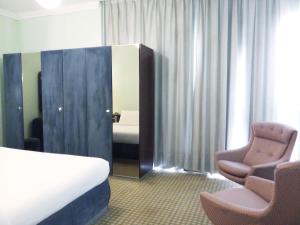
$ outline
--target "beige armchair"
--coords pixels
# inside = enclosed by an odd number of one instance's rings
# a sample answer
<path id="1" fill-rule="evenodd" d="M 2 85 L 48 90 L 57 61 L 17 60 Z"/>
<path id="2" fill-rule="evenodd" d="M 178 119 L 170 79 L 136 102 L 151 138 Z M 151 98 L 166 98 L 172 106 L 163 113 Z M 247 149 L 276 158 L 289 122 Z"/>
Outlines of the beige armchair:
<path id="1" fill-rule="evenodd" d="M 247 177 L 250 176 L 256 176 L 273 180 L 275 167 L 280 163 L 289 161 L 291 156 L 292 152 L 297 136 L 297 131 L 294 129 L 284 125 L 275 123 L 253 123 L 251 127 L 252 128 L 251 137 L 248 145 L 242 148 L 235 150 L 219 152 L 216 153 L 215 158 L 216 167 L 220 174 L 221 174 L 227 178 L 240 184 L 244 184 Z"/>
<path id="2" fill-rule="evenodd" d="M 257 177 L 248 177 L 246 180 L 245 187 L 229 189 L 214 194 L 210 194 L 206 192 L 200 194 L 202 205 L 208 217 L 213 223 L 215 225 L 300 225 L 300 162 L 295 162 L 293 163 L 284 163 L 278 166 L 275 172 L 275 182 Z"/>

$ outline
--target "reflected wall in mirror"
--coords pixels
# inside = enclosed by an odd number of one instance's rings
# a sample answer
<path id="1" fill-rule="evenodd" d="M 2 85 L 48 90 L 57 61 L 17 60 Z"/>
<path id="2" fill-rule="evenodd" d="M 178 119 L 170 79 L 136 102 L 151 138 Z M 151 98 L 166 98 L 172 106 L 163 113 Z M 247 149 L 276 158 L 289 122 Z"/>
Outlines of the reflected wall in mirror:
<path id="1" fill-rule="evenodd" d="M 136 45 L 112 46 L 112 67 L 113 99 L 113 175 L 141 178 L 153 168 L 153 162 L 154 125 L 154 55 L 153 50 L 143 45 L 140 44 Z"/>
<path id="2" fill-rule="evenodd" d="M 123 46 L 112 46 L 112 73 L 113 95 L 113 167 L 113 174 L 116 175 L 135 177 L 139 176 L 138 152 L 139 138 L 139 47 L 135 45 L 125 45 Z"/>
<path id="3" fill-rule="evenodd" d="M 113 112 L 117 113 L 121 113 L 122 110 L 139 111 L 139 48 L 134 45 L 126 45 L 124 46 L 112 46 L 112 67 L 113 99 Z"/>
<path id="4" fill-rule="evenodd" d="M 40 151 L 43 150 L 42 114 L 41 97 L 41 53 L 26 53 L 22 55 L 22 80 L 23 106 L 24 128 L 24 148 L 30 150 L 36 150 Z"/>

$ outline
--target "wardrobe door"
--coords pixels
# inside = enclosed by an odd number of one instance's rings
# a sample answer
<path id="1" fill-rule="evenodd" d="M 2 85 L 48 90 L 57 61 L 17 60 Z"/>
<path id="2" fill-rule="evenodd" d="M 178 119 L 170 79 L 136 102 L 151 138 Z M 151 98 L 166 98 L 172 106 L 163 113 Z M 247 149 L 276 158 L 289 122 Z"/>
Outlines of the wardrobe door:
<path id="1" fill-rule="evenodd" d="M 63 51 L 49 51 L 47 52 L 42 52 L 41 55 L 42 77 L 42 93 L 43 123 L 44 145 L 45 152 L 64 153 L 64 132 L 63 97 L 63 78 L 62 74 L 63 70 L 62 66 L 63 60 Z"/>
<path id="2" fill-rule="evenodd" d="M 140 45 L 140 66 L 139 64 L 140 75 L 140 134 L 139 138 L 140 142 L 140 149 L 139 153 L 140 167 L 140 177 L 144 176 L 147 172 L 151 171 L 153 167 L 154 143 L 154 54 L 153 50 L 143 45 Z"/>
<path id="3" fill-rule="evenodd" d="M 23 112 L 23 108 L 22 85 L 22 77 L 21 54 L 7 54 L 3 56 L 4 76 L 5 100 L 5 136 L 6 146 L 12 148 L 24 149 L 24 135 Z"/>
<path id="4" fill-rule="evenodd" d="M 88 154 L 90 156 L 100 157 L 105 159 L 112 163 L 112 117 L 111 113 L 112 109 L 112 66 L 111 47 L 102 47 L 98 48 L 92 48 L 86 49 L 86 65 L 87 87 L 87 132 Z"/>
<path id="5" fill-rule="evenodd" d="M 64 101 L 64 125 L 65 149 L 65 153 L 83 156 L 88 156 L 87 146 L 87 142 L 86 119 L 86 110 L 87 106 L 86 95 L 87 90 L 86 81 L 85 53 L 85 49 L 73 49 L 69 50 L 63 50 L 63 79 Z"/>

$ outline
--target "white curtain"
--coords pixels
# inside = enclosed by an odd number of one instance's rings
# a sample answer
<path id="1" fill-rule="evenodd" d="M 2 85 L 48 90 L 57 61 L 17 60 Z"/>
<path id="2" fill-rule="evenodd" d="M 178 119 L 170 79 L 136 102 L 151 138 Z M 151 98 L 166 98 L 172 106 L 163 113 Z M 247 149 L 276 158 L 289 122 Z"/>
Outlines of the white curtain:
<path id="1" fill-rule="evenodd" d="M 299 29 L 300 25 L 300 0 L 295 0 L 261 1 L 249 1 L 233 2 L 233 37 L 237 37 L 237 41 L 231 43 L 238 43 L 236 55 L 231 57 L 231 69 L 229 83 L 229 93 L 228 122 L 227 144 L 228 148 L 233 148 L 238 147 L 247 142 L 249 135 L 249 128 L 251 123 L 255 121 L 270 121 L 277 122 L 289 125 L 300 131 L 300 103 L 298 99 L 300 96 L 300 90 L 297 84 L 300 84 L 300 66 L 299 62 L 300 48 L 300 33 Z M 300 159 L 300 146 L 298 139 L 292 156 L 292 160 Z"/>
<path id="2" fill-rule="evenodd" d="M 300 75 L 294 71 L 287 75 L 286 67 L 291 68 L 290 61 L 286 59 L 290 56 L 288 51 L 278 55 L 283 38 L 278 33 L 285 33 L 277 30 L 282 19 L 292 11 L 294 12 L 299 1 L 289 0 L 155 0 L 113 0 L 101 3 L 101 10 L 103 17 L 103 35 L 104 45 L 119 44 L 143 43 L 154 49 L 156 53 L 155 60 L 156 81 L 155 85 L 156 115 L 155 125 L 156 129 L 155 164 L 164 167 L 176 167 L 199 171 L 214 171 L 213 162 L 215 152 L 226 147 L 236 147 L 246 143 L 249 135 L 249 124 L 254 121 L 275 121 L 289 124 L 300 130 L 300 121 L 299 104 L 296 100 L 299 89 L 295 83 Z M 293 66 L 298 69 L 296 56 Z M 282 59 L 286 60 L 286 65 L 279 63 Z M 294 116 L 285 116 L 287 111 Z M 287 87 L 292 86 L 294 91 Z"/>
<path id="3" fill-rule="evenodd" d="M 300 94 L 300 90 L 299 86 L 300 82 L 300 31 L 300 1 L 292 1 L 288 4 L 283 6 L 281 19 L 277 25 L 276 35 L 275 58 L 275 73 L 273 93 L 276 100 L 273 112 L 273 120 L 288 124 L 294 127 L 298 130 L 298 137 L 292 157 L 293 161 L 300 159 Z"/>

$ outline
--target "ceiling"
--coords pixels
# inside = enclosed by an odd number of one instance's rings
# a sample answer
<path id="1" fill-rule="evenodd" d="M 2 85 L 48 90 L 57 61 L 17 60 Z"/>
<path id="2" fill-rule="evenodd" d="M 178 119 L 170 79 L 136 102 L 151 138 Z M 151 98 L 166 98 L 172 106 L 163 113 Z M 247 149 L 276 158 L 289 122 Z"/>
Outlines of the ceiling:
<path id="1" fill-rule="evenodd" d="M 0 0 L 0 9 L 7 11 L 14 14 L 21 14 L 39 11 L 44 10 L 35 0 Z M 98 0 L 62 0 L 62 3 L 60 7 L 61 8 L 88 3 L 94 2 L 98 2 Z"/>

